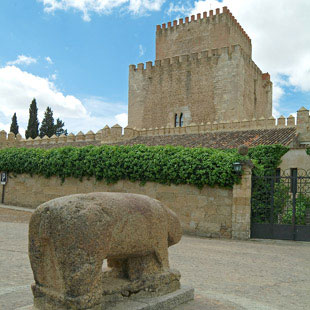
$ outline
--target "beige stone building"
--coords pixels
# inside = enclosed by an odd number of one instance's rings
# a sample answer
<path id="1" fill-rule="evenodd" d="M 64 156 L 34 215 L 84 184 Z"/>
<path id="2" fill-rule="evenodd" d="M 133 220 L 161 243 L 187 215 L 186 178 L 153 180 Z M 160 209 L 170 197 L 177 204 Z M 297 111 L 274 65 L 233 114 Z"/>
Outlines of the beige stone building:
<path id="1" fill-rule="evenodd" d="M 262 72 L 252 59 L 252 45 L 249 37 L 227 8 L 225 6 L 221 13 L 219 8 L 214 12 L 200 14 L 174 22 L 157 26 L 156 37 L 156 63 L 149 62 L 145 64 L 131 65 L 129 71 L 129 127 L 140 130 L 144 128 L 179 127 L 210 122 L 228 122 L 258 119 L 262 117 L 267 118 L 272 117 L 272 85 L 269 74 Z"/>

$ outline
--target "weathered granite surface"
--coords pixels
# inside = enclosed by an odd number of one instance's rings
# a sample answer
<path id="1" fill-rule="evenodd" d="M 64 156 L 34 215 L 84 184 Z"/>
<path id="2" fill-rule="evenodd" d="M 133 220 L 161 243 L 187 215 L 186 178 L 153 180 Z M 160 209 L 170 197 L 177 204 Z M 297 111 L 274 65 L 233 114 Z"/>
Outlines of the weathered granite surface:
<path id="1" fill-rule="evenodd" d="M 128 299 L 133 300 L 140 298 L 160 296 L 176 291 L 180 288 L 180 275 L 178 271 L 169 269 L 168 252 L 168 247 L 179 242 L 182 234 L 180 222 L 174 213 L 156 200 L 142 195 L 118 193 L 92 193 L 73 195 L 55 199 L 43 204 L 36 209 L 31 218 L 29 226 L 29 255 L 35 281 L 32 287 L 34 298 L 34 306 L 41 310 L 89 309 L 96 310 L 105 308 Z M 103 270 L 102 264 L 106 258 L 109 268 Z"/>
<path id="2" fill-rule="evenodd" d="M 161 296 L 154 297 L 150 298 L 142 298 L 133 300 L 129 300 L 121 302 L 117 304 L 103 309 L 108 310 L 169 310 L 173 309 L 178 306 L 194 299 L 194 289 L 186 286 L 182 286 L 181 288 L 174 292 Z M 32 305 L 16 309 L 14 310 L 39 310 Z"/>

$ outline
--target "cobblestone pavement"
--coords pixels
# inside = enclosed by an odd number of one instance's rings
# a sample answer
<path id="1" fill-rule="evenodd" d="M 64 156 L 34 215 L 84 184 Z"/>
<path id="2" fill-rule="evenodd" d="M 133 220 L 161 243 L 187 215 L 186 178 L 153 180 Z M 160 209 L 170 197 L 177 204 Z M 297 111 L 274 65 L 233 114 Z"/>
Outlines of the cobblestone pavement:
<path id="1" fill-rule="evenodd" d="M 194 286 L 196 294 L 195 301 L 189 303 L 178 308 L 177 310 L 199 310 L 203 309 L 216 310 L 255 310 L 310 310 L 310 243 L 275 241 L 237 241 L 193 238 L 185 236 L 180 243 L 170 249 L 170 256 L 171 266 L 180 270 L 183 284 Z M 29 286 L 33 280 L 27 252 L 27 237 L 28 223 L 31 213 L 0 208 L 0 310 L 12 310 L 32 303 L 32 294 Z"/>

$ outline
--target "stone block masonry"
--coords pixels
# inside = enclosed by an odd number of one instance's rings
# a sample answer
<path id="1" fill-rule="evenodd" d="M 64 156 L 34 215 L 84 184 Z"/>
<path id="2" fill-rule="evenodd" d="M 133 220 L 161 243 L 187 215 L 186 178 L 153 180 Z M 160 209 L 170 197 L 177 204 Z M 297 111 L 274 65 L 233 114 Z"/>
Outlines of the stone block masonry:
<path id="1" fill-rule="evenodd" d="M 132 182 L 125 180 L 120 181 L 114 184 L 107 185 L 104 181 L 97 181 L 92 178 L 88 179 L 85 178 L 81 183 L 78 179 L 71 178 L 67 178 L 63 184 L 58 177 L 45 178 L 37 175 L 30 176 L 30 175 L 23 174 L 18 176 L 9 175 L 9 179 L 5 189 L 5 204 L 34 208 L 43 203 L 52 199 L 68 195 L 80 193 L 101 192 L 117 192 L 143 194 L 159 200 L 165 205 L 172 209 L 178 216 L 182 224 L 183 231 L 189 234 L 206 237 L 225 238 L 234 238 L 245 239 L 249 238 L 251 186 L 248 186 L 250 176 L 246 175 L 243 177 L 241 185 L 235 185 L 234 189 L 230 189 L 215 187 L 214 188 L 206 186 L 201 189 L 190 185 L 165 185 L 149 182 L 143 186 L 138 182 Z"/>
<path id="2" fill-rule="evenodd" d="M 271 117 L 272 102 L 271 98 L 272 84 L 269 79 L 265 79 L 261 71 L 242 49 L 239 44 L 219 49 L 207 50 L 187 55 L 177 56 L 161 60 L 156 60 L 154 65 L 150 62 L 136 66 L 131 65 L 129 71 L 129 103 L 128 126 L 135 129 L 170 127 L 175 127 L 175 115 L 183 114 L 183 126 L 188 126 L 193 123 L 198 124 L 210 122 L 228 122 L 248 120 Z"/>

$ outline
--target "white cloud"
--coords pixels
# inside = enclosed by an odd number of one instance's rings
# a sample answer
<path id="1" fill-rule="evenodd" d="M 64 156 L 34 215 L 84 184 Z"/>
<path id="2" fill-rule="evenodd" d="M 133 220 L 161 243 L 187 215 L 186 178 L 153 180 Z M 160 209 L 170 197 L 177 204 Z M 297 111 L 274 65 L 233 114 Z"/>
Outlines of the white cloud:
<path id="1" fill-rule="evenodd" d="M 125 128 L 128 124 L 128 114 L 126 113 L 121 113 L 123 114 L 119 114 L 115 116 L 116 119 L 118 124 L 122 127 Z"/>
<path id="2" fill-rule="evenodd" d="M 16 111 L 19 125 L 22 129 L 27 127 L 29 106 L 33 98 L 36 98 L 39 111 L 39 120 L 42 121 L 44 112 L 47 106 L 51 107 L 54 113 L 54 118 L 59 118 L 63 120 L 67 129 L 76 133 L 81 130 L 85 133 L 90 130 L 97 131 L 102 128 L 107 124 L 111 126 L 117 123 L 125 124 L 125 117 L 123 114 L 127 112 L 127 105 L 107 103 L 103 100 L 95 102 L 89 99 L 84 102 L 72 95 L 66 95 L 59 91 L 53 82 L 48 79 L 37 76 L 22 70 L 14 66 L 0 67 L 0 130 L 4 129 L 8 131 L 11 121 L 12 116 Z"/>
<path id="3" fill-rule="evenodd" d="M 139 57 L 142 57 L 145 53 L 145 49 L 140 43 L 139 48 Z"/>
<path id="4" fill-rule="evenodd" d="M 280 110 L 280 101 L 282 97 L 283 97 L 285 93 L 283 88 L 281 88 L 276 82 L 273 87 L 273 109 L 272 113 L 274 117 L 278 118 L 281 115 Z"/>
<path id="5" fill-rule="evenodd" d="M 129 2 L 129 7 L 128 5 L 129 11 L 130 11 L 136 14 L 143 13 L 146 11 L 159 11 L 165 0 L 131 0 L 127 2 Z"/>
<path id="6" fill-rule="evenodd" d="M 296 90 L 305 92 L 310 91 L 310 31 L 310 20 L 309 16 L 310 8 L 310 0 L 298 0 L 294 1 L 288 0 L 224 0 L 221 2 L 214 0 L 205 0 L 203 1 L 195 1 L 194 6 L 187 5 L 171 4 L 168 13 L 180 13 L 188 15 L 199 13 L 220 7 L 227 6 L 251 38 L 253 46 L 253 59 L 264 72 L 270 72 L 272 80 L 274 83 L 274 110 L 275 116 L 279 114 L 279 100 L 284 94 L 284 87 L 290 87 Z M 296 109 L 292 107 L 292 112 Z"/>
<path id="7" fill-rule="evenodd" d="M 37 0 L 43 3 L 45 11 L 49 13 L 54 12 L 57 10 L 65 10 L 72 9 L 83 12 L 83 18 L 86 22 L 91 20 L 90 15 L 93 12 L 99 14 L 106 14 L 110 13 L 113 9 L 118 8 L 125 9 L 131 13 L 136 14 L 143 14 L 148 11 L 158 11 L 161 7 L 165 0 Z"/>
<path id="8" fill-rule="evenodd" d="M 37 60 L 34 58 L 27 56 L 23 55 L 19 55 L 16 60 L 7 62 L 7 65 L 29 65 L 35 63 L 37 63 Z"/>
<path id="9" fill-rule="evenodd" d="M 184 15 L 189 14 L 192 9 L 193 9 L 189 3 L 183 4 L 179 1 L 179 2 L 175 4 L 176 3 L 170 3 L 169 5 L 169 9 L 167 10 L 167 14 L 171 16 L 174 13 L 179 13 Z"/>
<path id="10" fill-rule="evenodd" d="M 45 56 L 45 60 L 50 64 L 54 64 L 53 63 L 52 59 L 48 56 L 46 58 Z"/>

